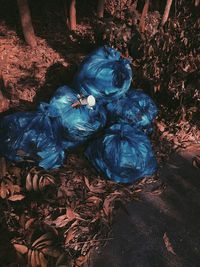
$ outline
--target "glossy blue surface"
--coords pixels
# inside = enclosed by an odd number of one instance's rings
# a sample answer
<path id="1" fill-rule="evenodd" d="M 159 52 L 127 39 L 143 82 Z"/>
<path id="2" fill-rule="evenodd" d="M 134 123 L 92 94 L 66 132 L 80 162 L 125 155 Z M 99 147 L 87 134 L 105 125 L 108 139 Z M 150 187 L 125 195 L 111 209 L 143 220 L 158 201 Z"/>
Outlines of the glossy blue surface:
<path id="1" fill-rule="evenodd" d="M 89 161 L 93 164 L 96 169 L 102 173 L 106 178 L 117 182 L 126 183 L 131 183 L 140 178 L 146 176 L 152 175 L 156 171 L 157 165 L 155 157 L 153 152 L 151 146 L 150 142 L 146 134 L 134 127 L 124 123 L 118 123 L 120 124 L 115 124 L 106 130 L 104 135 L 99 138 L 92 141 L 88 146 L 85 152 L 85 154 Z"/>
<path id="2" fill-rule="evenodd" d="M 132 71 L 130 66 L 130 62 L 126 59 L 122 59 L 120 52 L 108 46 L 104 46 L 91 53 L 83 62 L 80 67 L 75 77 L 74 82 L 76 90 L 84 95 L 93 95 L 97 99 L 107 100 L 110 99 L 118 98 L 125 94 L 129 88 L 131 83 L 132 77 Z"/>
<path id="3" fill-rule="evenodd" d="M 151 131 L 151 127 L 153 121 L 157 115 L 158 111 L 156 106 L 152 99 L 140 89 L 133 89 L 131 88 L 126 94 L 126 96 L 121 98 L 120 99 L 111 101 L 106 104 L 106 109 L 108 113 L 108 119 L 111 123 L 120 122 L 125 122 L 136 127 L 147 131 Z"/>
<path id="4" fill-rule="evenodd" d="M 0 154 L 5 156 L 11 160 L 19 160 L 25 157 L 39 158 L 39 165 L 46 169 L 59 167 L 62 163 L 65 157 L 65 153 L 64 150 L 71 149 L 76 147 L 88 139 L 92 134 L 105 125 L 106 121 L 106 116 L 103 109 L 99 110 L 98 106 L 91 108 L 85 105 L 78 108 L 73 108 L 71 105 L 78 101 L 77 95 L 68 86 L 63 86 L 58 89 L 49 104 L 45 103 L 41 103 L 37 111 L 33 112 L 20 112 L 4 117 L 0 122 Z"/>

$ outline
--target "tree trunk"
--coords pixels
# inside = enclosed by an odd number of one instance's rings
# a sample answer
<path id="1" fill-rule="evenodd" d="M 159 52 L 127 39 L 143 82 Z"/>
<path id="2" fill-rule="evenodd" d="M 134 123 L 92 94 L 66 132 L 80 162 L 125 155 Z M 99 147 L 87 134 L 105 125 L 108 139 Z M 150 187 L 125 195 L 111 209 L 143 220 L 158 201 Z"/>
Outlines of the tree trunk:
<path id="1" fill-rule="evenodd" d="M 27 44 L 31 46 L 31 47 L 35 47 L 37 43 L 36 42 L 34 31 L 32 24 L 31 18 L 30 11 L 27 0 L 17 0 L 18 4 L 18 5 L 20 16 L 22 28 L 25 40 L 26 40 Z"/>
<path id="2" fill-rule="evenodd" d="M 161 23 L 161 26 L 165 26 L 164 25 L 168 19 L 170 11 L 170 10 L 172 3 L 173 0 L 167 0 L 164 12 Z"/>
<path id="3" fill-rule="evenodd" d="M 104 10 L 105 0 L 98 0 L 97 13 L 98 18 L 103 18 L 104 14 Z"/>
<path id="4" fill-rule="evenodd" d="M 68 29 L 70 28 L 69 19 L 69 8 L 68 1 L 67 0 L 63 0 L 64 12 L 65 19 L 66 25 Z"/>
<path id="5" fill-rule="evenodd" d="M 69 13 L 70 17 L 70 30 L 76 30 L 76 0 L 71 0 Z"/>
<path id="6" fill-rule="evenodd" d="M 143 33 L 145 29 L 145 18 L 147 15 L 149 7 L 149 0 L 145 0 L 145 2 L 142 13 L 139 26 L 141 34 L 142 33 Z"/>
<path id="7" fill-rule="evenodd" d="M 5 67 L 7 60 L 7 53 L 6 56 L 2 57 L 0 57 L 0 112 L 3 112 L 9 109 L 9 106 L 10 102 L 7 98 L 6 95 L 6 91 L 5 84 L 2 71 Z"/>

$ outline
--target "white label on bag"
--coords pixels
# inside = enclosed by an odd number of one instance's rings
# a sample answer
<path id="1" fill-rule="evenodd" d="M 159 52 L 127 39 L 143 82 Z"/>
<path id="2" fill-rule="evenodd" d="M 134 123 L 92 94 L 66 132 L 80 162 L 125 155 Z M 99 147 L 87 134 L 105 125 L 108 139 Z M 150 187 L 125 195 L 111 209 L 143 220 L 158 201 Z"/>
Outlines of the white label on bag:
<path id="1" fill-rule="evenodd" d="M 96 100 L 94 96 L 90 95 L 87 97 L 87 104 L 91 107 L 95 106 L 96 102 Z"/>

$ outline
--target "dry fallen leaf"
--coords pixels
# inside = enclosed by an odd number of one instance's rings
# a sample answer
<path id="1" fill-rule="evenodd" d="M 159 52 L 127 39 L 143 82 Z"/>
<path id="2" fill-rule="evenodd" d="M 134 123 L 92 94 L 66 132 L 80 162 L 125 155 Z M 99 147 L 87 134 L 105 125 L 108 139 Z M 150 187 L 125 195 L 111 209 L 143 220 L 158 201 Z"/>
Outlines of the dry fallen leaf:
<path id="1" fill-rule="evenodd" d="M 22 254 L 26 254 L 28 251 L 28 247 L 27 246 L 15 243 L 12 245 L 15 247 L 16 251 Z"/>
<path id="2" fill-rule="evenodd" d="M 15 194 L 17 195 L 10 196 L 8 199 L 8 200 L 13 201 L 19 201 L 25 198 L 25 196 L 21 194 Z"/>
<path id="3" fill-rule="evenodd" d="M 163 236 L 163 240 L 168 251 L 175 255 L 177 254 L 175 253 L 170 241 L 169 240 L 169 239 L 166 232 L 165 232 Z"/>

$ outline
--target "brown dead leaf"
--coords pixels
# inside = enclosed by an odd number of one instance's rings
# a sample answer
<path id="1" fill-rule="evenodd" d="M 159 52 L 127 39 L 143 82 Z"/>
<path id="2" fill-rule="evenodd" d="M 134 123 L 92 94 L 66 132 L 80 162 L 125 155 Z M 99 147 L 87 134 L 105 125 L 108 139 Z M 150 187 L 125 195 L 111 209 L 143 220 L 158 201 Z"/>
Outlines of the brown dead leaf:
<path id="1" fill-rule="evenodd" d="M 166 127 L 165 123 L 156 121 L 156 125 L 160 132 L 164 132 L 166 128 Z"/>
<path id="2" fill-rule="evenodd" d="M 4 182 L 2 180 L 0 187 L 0 197 L 3 199 L 5 199 L 7 195 L 8 191 L 6 186 Z"/>
<path id="3" fill-rule="evenodd" d="M 65 245 L 66 244 L 73 240 L 76 234 L 76 229 L 72 228 L 70 229 L 69 230 L 66 235 L 65 241 Z"/>
<path id="4" fill-rule="evenodd" d="M 28 251 L 28 247 L 27 246 L 15 243 L 13 245 L 17 252 L 19 252 L 21 254 L 26 254 Z"/>
<path id="5" fill-rule="evenodd" d="M 101 198 L 94 196 L 90 196 L 92 197 L 87 198 L 86 202 L 88 206 L 95 206 L 93 205 L 98 206 L 99 206 L 102 201 L 102 199 L 99 199 Z"/>
<path id="6" fill-rule="evenodd" d="M 175 253 L 173 248 L 171 242 L 170 242 L 166 232 L 165 232 L 163 236 L 163 240 L 168 251 L 175 255 L 177 254 Z"/>
<path id="7" fill-rule="evenodd" d="M 48 262 L 45 257 L 43 253 L 41 251 L 39 254 L 40 263 L 41 267 L 47 267 Z"/>
<path id="8" fill-rule="evenodd" d="M 25 230 L 31 227 L 31 226 L 35 221 L 37 219 L 33 218 L 30 218 L 30 219 L 26 221 L 25 226 L 24 225 Z"/>
<path id="9" fill-rule="evenodd" d="M 75 262 L 78 267 L 84 266 L 83 265 L 87 260 L 89 255 L 89 253 L 87 257 L 87 255 L 85 256 L 81 255 L 81 256 L 77 258 Z"/>
<path id="10" fill-rule="evenodd" d="M 37 267 L 38 266 L 37 261 L 37 257 L 36 259 L 37 255 L 37 251 L 36 253 L 37 250 L 33 250 L 31 254 L 30 263 L 31 261 L 31 267 Z"/>
<path id="11" fill-rule="evenodd" d="M 8 199 L 8 200 L 13 201 L 20 201 L 25 198 L 25 196 L 21 194 L 15 194 L 17 195 L 10 196 Z"/>
<path id="12" fill-rule="evenodd" d="M 65 226 L 69 221 L 69 220 L 66 214 L 62 215 L 56 218 L 57 219 L 52 222 L 54 223 L 56 227 L 60 228 L 61 226 L 61 228 Z"/>
<path id="13" fill-rule="evenodd" d="M 113 199 L 108 196 L 104 201 L 103 208 L 103 210 L 106 216 L 108 217 L 110 215 L 112 208 Z"/>
<path id="14" fill-rule="evenodd" d="M 69 220 L 70 221 L 75 219 L 78 215 L 79 214 L 74 213 L 74 211 L 70 208 L 68 206 L 66 213 L 66 215 Z"/>
<path id="15" fill-rule="evenodd" d="M 26 178 L 26 189 L 27 191 L 31 191 L 32 187 L 32 178 L 30 173 L 29 172 Z"/>
<path id="16" fill-rule="evenodd" d="M 96 184 L 90 184 L 88 179 L 86 178 L 88 177 L 84 177 L 85 183 L 89 190 L 93 193 L 104 193 L 105 191 L 105 184 L 101 181 L 97 181 L 96 179 Z"/>
<path id="17" fill-rule="evenodd" d="M 52 243 L 52 235 L 49 233 L 45 233 L 36 240 L 33 242 L 32 247 L 38 249 L 42 248 L 40 247 L 45 247 L 51 245 Z"/>
<path id="18" fill-rule="evenodd" d="M 32 190 L 37 191 L 38 189 L 38 178 L 39 180 L 38 174 L 35 174 L 32 179 Z"/>

